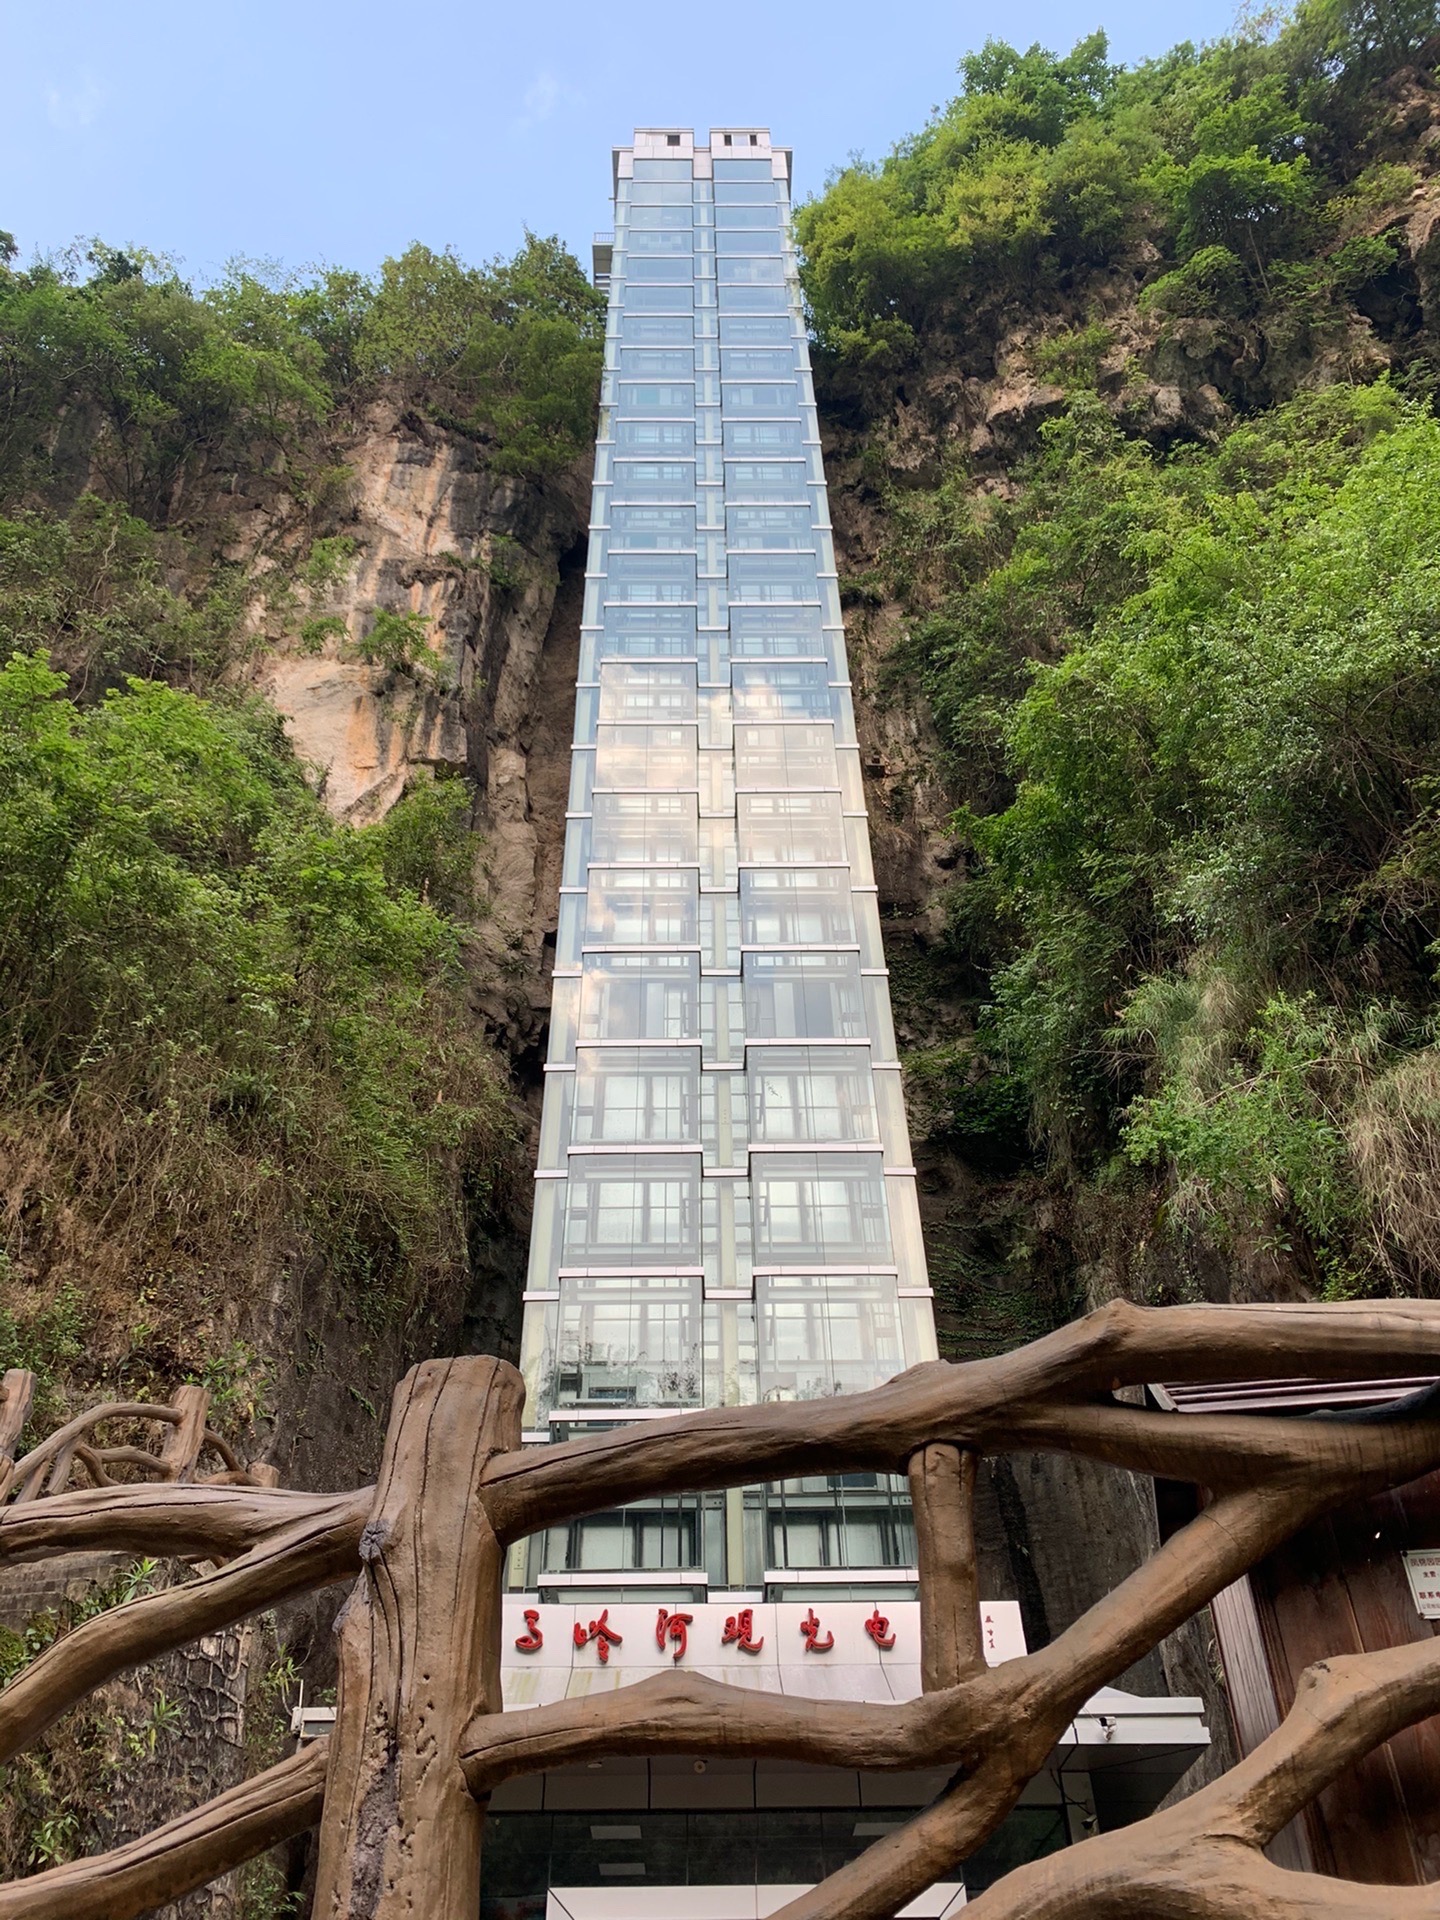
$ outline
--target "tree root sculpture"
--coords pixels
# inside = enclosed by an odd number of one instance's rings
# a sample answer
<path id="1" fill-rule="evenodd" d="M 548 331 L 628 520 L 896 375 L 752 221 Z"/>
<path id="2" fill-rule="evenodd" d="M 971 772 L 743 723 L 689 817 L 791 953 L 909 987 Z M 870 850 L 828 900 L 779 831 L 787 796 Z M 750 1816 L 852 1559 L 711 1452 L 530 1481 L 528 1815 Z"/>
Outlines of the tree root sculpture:
<path id="1" fill-rule="evenodd" d="M 1383 1413 L 1321 1418 L 1152 1414 L 1115 1396 L 1151 1380 L 1372 1377 L 1440 1367 L 1440 1305 L 1413 1303 L 1144 1309 L 1118 1303 L 998 1359 L 919 1367 L 873 1391 L 820 1402 L 701 1410 L 560 1445 L 520 1448 L 523 1387 L 515 1369 L 483 1356 L 424 1362 L 397 1388 L 377 1487 L 336 1495 L 295 1494 L 235 1460 L 205 1428 L 203 1400 L 95 1409 L 12 1465 L 29 1402 L 29 1376 L 7 1374 L 0 1398 L 0 1470 L 11 1501 L 0 1513 L 0 1565 L 96 1546 L 214 1560 L 201 1578 L 104 1613 L 58 1643 L 0 1693 L 0 1755 L 13 1753 L 100 1681 L 288 1595 L 354 1578 L 341 1623 L 341 1688 L 333 1737 L 128 1847 L 0 1887 L 0 1920 L 128 1920 L 318 1823 L 317 1920 L 474 1920 L 487 1795 L 507 1778 L 607 1754 L 775 1755 L 856 1769 L 953 1768 L 952 1782 L 933 1804 L 786 1907 L 776 1920 L 882 1920 L 959 1866 L 1005 1817 L 1083 1703 L 1300 1528 L 1355 1497 L 1402 1485 L 1440 1466 L 1440 1396 L 1425 1392 Z M 847 1469 L 909 1472 L 921 1576 L 922 1696 L 900 1706 L 792 1700 L 671 1671 L 600 1696 L 503 1713 L 498 1662 L 504 1548 L 538 1529 L 637 1498 Z M 1175 1808 L 1012 1872 L 971 1904 L 978 1920 L 1370 1920 L 1377 1890 L 1274 1867 L 1261 1849 L 1350 1763 L 1440 1707 L 1440 1643 L 1430 1642 L 1311 1667 L 1289 1718 L 1243 1764 Z M 978 1458 L 1016 1451 L 1062 1451 L 1203 1487 L 1210 1498 L 1196 1518 L 1048 1647 L 989 1669 L 978 1644 L 973 1507 Z M 160 1421 L 162 1451 L 93 1444 L 98 1425 Z M 1440 1889 L 1385 1889 L 1386 1914 L 1440 1917 Z M 197 1473 L 207 1448 L 221 1465 Z"/>

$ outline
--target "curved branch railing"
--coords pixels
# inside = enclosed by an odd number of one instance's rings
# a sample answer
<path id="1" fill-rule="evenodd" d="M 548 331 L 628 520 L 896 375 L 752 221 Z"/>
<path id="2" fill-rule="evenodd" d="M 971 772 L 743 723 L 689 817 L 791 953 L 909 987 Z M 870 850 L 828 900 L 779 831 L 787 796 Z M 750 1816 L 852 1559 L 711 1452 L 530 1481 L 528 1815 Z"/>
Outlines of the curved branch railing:
<path id="1" fill-rule="evenodd" d="M 922 1366 L 870 1392 L 818 1402 L 704 1410 L 560 1445 L 520 1448 L 522 1382 L 513 1368 L 483 1356 L 423 1363 L 397 1388 L 377 1486 L 329 1496 L 285 1492 L 217 1446 L 220 1471 L 196 1473 L 209 1433 L 193 1388 L 167 1408 L 105 1407 L 59 1430 L 7 1473 L 12 1502 L 0 1512 L 0 1566 L 91 1546 L 215 1561 L 199 1578 L 114 1608 L 59 1641 L 0 1693 L 0 1758 L 8 1757 L 101 1680 L 293 1594 L 355 1578 L 340 1626 L 340 1700 L 331 1738 L 128 1847 L 0 1887 L 0 1920 L 128 1920 L 318 1823 L 317 1920 L 474 1919 L 485 1799 L 503 1779 L 610 1754 L 773 1755 L 867 1771 L 947 1765 L 952 1782 L 929 1807 L 784 1909 L 776 1920 L 882 1920 L 962 1864 L 1007 1814 L 1084 1702 L 1291 1535 L 1334 1507 L 1440 1468 L 1440 1403 L 1427 1393 L 1378 1415 L 1299 1419 L 1223 1413 L 1174 1419 L 1117 1401 L 1116 1391 L 1149 1380 L 1375 1377 L 1440 1367 L 1440 1305 L 1420 1304 L 1143 1309 L 1119 1303 L 997 1359 Z M 824 1472 L 871 1470 L 909 1472 L 921 1575 L 922 1695 L 899 1706 L 790 1699 L 671 1671 L 600 1696 L 505 1713 L 500 1698 L 501 1585 L 505 1547 L 529 1533 L 631 1499 Z M 980 1920 L 1093 1920 L 1123 1914 L 1162 1920 L 1349 1920 L 1375 1913 L 1375 1890 L 1275 1868 L 1260 1849 L 1349 1763 L 1440 1706 L 1440 1643 L 1428 1643 L 1312 1667 L 1289 1719 L 1238 1768 L 1173 1809 L 1010 1873 L 971 1905 Z M 1046 1648 L 989 1669 L 978 1646 L 973 1515 L 976 1462 L 987 1453 L 1059 1450 L 1206 1489 L 1201 1513 Z M 166 1439 L 155 1456 L 89 1442 L 101 1419 L 162 1422 Z M 28 1402 L 28 1377 L 9 1374 L 0 1397 L 0 1461 L 13 1459 Z M 1386 1913 L 1440 1917 L 1440 1888 L 1385 1890 Z M 147 1475 L 135 1484 L 61 1489 L 96 1468 Z"/>

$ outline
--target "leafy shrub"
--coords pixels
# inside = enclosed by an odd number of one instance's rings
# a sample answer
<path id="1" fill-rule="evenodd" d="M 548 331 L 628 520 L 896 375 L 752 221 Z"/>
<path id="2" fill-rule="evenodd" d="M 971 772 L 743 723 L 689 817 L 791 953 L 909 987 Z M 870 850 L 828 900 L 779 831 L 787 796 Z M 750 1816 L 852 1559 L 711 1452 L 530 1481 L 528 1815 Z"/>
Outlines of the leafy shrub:
<path id="1" fill-rule="evenodd" d="M 96 694 L 128 673 L 173 679 L 194 687 L 211 683 L 237 655 L 246 581 L 240 568 L 220 566 L 212 570 L 209 586 L 192 598 L 182 597 L 166 585 L 157 538 L 151 527 L 118 504 L 86 494 L 64 518 L 25 510 L 0 521 L 0 658 L 18 649 L 47 648 L 81 697 Z"/>
<path id="2" fill-rule="evenodd" d="M 387 830 L 336 827 L 305 783 L 273 713 L 255 703 L 221 704 L 134 679 L 88 710 L 75 705 L 43 655 L 16 655 L 0 672 L 0 1109 L 43 1132 L 53 1116 L 76 1155 L 75 1179 L 139 1232 L 162 1218 L 170 1234 L 203 1217 L 302 1222 L 342 1275 L 436 1276 L 454 1256 L 455 1169 L 482 1185 L 505 1127 L 490 1056 L 462 1005 L 454 926 L 408 884 L 457 896 L 460 875 L 439 851 L 456 808 L 431 802 L 428 823 L 412 808 Z"/>
<path id="3" fill-rule="evenodd" d="M 357 331 L 354 356 L 362 376 L 397 380 L 423 393 L 432 411 L 493 442 L 492 460 L 504 470 L 540 472 L 568 464 L 591 440 L 603 344 L 604 303 L 559 241 L 529 235 L 515 259 L 475 269 L 418 244 L 384 264 L 376 294 Z"/>
<path id="4" fill-rule="evenodd" d="M 796 212 L 805 289 L 821 350 L 817 364 L 833 395 L 870 412 L 884 405 L 888 384 L 921 354 L 923 340 L 943 336 L 954 359 L 988 352 L 991 317 L 1006 299 L 1064 289 L 1143 239 L 1159 262 L 1151 303 L 1170 313 L 1240 315 L 1289 295 L 1281 269 L 1304 258 L 1322 233 L 1348 240 L 1409 193 L 1413 172 L 1383 161 L 1347 178 L 1346 163 L 1364 133 L 1363 96 L 1381 72 L 1419 54 L 1438 25 L 1434 0 L 1378 9 L 1365 0 L 1305 0 L 1278 28 L 1268 17 L 1209 47 L 1182 46 L 1128 71 L 1111 65 L 1103 35 L 1091 35 L 1062 58 L 1035 45 L 1023 52 L 995 40 L 960 62 L 961 91 L 879 163 L 852 163 Z M 1334 286 L 1354 285 L 1351 259 Z"/>
<path id="5" fill-rule="evenodd" d="M 1142 292 L 1141 309 L 1186 318 L 1237 316 L 1254 304 L 1243 262 L 1228 247 L 1215 245 L 1199 248 L 1182 266 L 1158 278 Z"/>
<path id="6" fill-rule="evenodd" d="M 1071 1175 L 1099 1174 L 1116 1153 L 1168 1173 L 1174 1221 L 1271 1236 L 1329 1287 L 1440 1285 L 1430 1212 L 1440 1126 L 1434 1110 L 1435 959 L 1440 950 L 1440 421 L 1384 384 L 1313 392 L 1233 430 L 1212 449 L 1180 449 L 1166 459 L 1126 439 L 1096 397 L 1079 391 L 1047 426 L 1011 500 L 977 499 L 956 486 L 906 500 L 893 519 L 894 560 L 931 598 L 909 639 L 906 661 L 928 691 L 965 805 L 957 820 L 971 859 L 953 914 L 960 945 L 991 979 L 985 1051 L 1028 1102 L 1031 1135 Z M 918 1065 L 923 1099 L 940 1102 L 965 1057 Z"/>
<path id="7" fill-rule="evenodd" d="M 235 262 L 218 285 L 198 294 L 163 259 L 93 244 L 86 252 L 21 270 L 0 250 L 0 500 L 53 491 L 71 471 L 94 475 L 104 495 L 155 525 L 184 519 L 192 481 L 206 469 L 251 474 L 281 464 L 298 492 L 323 491 L 336 477 L 317 444 L 317 431 L 340 403 L 355 403 L 385 380 L 404 384 L 432 410 L 491 443 L 494 462 L 505 471 L 541 473 L 568 463 L 591 438 L 603 336 L 603 303 L 561 243 L 529 235 L 516 257 L 475 268 L 419 245 L 383 265 L 379 280 L 331 268 L 310 279 L 286 279 L 251 263 Z"/>

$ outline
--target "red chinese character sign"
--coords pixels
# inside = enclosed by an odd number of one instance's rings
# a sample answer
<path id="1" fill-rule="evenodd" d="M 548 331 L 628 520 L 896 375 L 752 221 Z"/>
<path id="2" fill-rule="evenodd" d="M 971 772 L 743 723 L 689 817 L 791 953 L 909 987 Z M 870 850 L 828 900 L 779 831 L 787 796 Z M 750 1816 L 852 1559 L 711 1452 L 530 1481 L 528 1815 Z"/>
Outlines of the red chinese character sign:
<path id="1" fill-rule="evenodd" d="M 526 1608 L 523 1615 L 527 1631 L 516 1638 L 514 1644 L 517 1651 L 528 1655 L 540 1651 L 543 1646 L 543 1633 L 539 1624 L 539 1613 L 537 1609 Z"/>
<path id="2" fill-rule="evenodd" d="M 678 1664 L 684 1657 L 687 1650 L 687 1630 L 693 1623 L 693 1615 L 689 1613 L 669 1612 L 663 1605 L 658 1611 L 656 1630 L 656 1643 L 663 1651 L 668 1643 L 674 1646 L 673 1661 Z"/>
<path id="3" fill-rule="evenodd" d="M 761 1652 L 764 1644 L 763 1634 L 757 1640 L 754 1635 L 754 1614 L 752 1608 L 744 1608 L 734 1615 L 727 1616 L 722 1637 L 722 1645 L 736 1645 L 740 1651 L 753 1655 Z"/>
<path id="4" fill-rule="evenodd" d="M 830 1651 L 834 1645 L 833 1632 L 827 1632 L 821 1639 L 822 1627 L 812 1607 L 800 1624 L 800 1629 L 804 1642 L 804 1652 L 809 1653 L 822 1653 Z"/>
<path id="5" fill-rule="evenodd" d="M 605 1608 L 596 1620 L 592 1620 L 586 1629 L 578 1620 L 574 1627 L 574 1641 L 577 1648 L 582 1648 L 593 1640 L 601 1664 L 608 1664 L 611 1646 L 621 1646 L 624 1637 L 607 1624 L 609 1609 Z"/>
<path id="6" fill-rule="evenodd" d="M 893 1650 L 896 1644 L 896 1636 L 890 1629 L 889 1619 L 879 1614 L 878 1606 L 864 1622 L 864 1630 L 878 1648 L 884 1651 Z"/>

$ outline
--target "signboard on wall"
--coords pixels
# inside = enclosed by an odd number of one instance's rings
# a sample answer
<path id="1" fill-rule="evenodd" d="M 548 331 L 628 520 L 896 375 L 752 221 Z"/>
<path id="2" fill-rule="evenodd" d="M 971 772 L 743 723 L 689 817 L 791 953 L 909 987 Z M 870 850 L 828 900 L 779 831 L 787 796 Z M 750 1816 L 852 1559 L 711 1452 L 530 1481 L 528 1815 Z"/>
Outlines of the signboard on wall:
<path id="1" fill-rule="evenodd" d="M 737 1604 L 730 1602 L 695 1603 L 678 1607 L 649 1603 L 538 1604 L 515 1596 L 505 1600 L 502 1655 L 506 1707 L 531 1705 L 622 1685 L 661 1670 L 691 1670 L 736 1683 L 815 1697 L 872 1699 L 884 1703 L 916 1697 L 920 1691 L 920 1607 L 916 1601 Z M 985 1602 L 981 1608 L 982 1645 L 989 1665 L 1025 1655 L 1026 1647 L 1016 1602 Z"/>
<path id="2" fill-rule="evenodd" d="M 1402 1554 L 1413 1600 L 1421 1617 L 1430 1620 L 1440 1620 L 1440 1550 L 1410 1550 Z"/>

